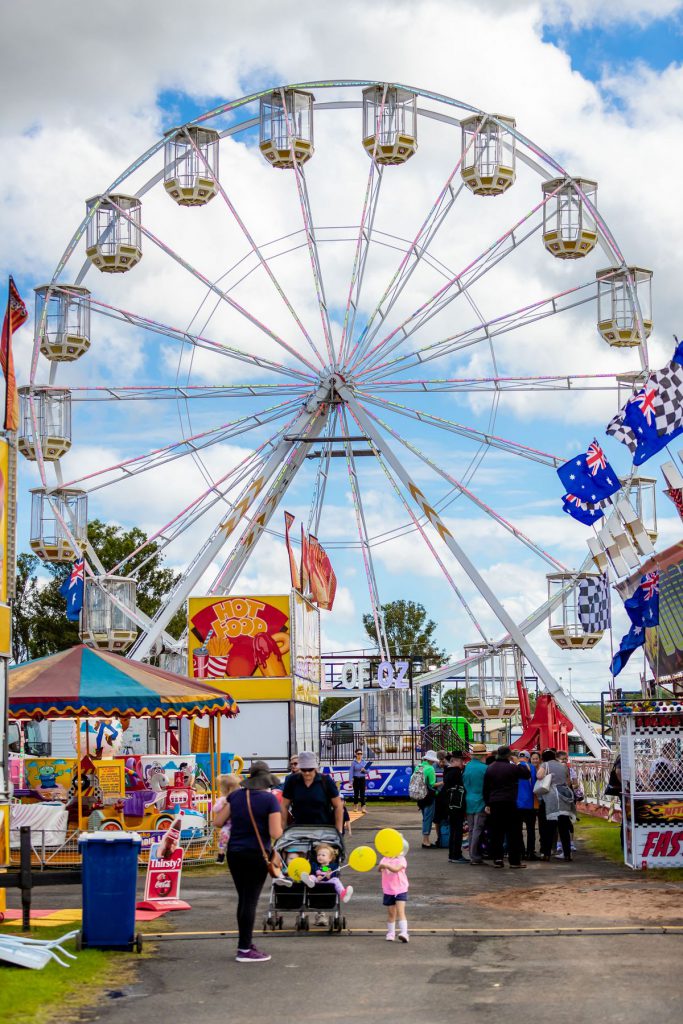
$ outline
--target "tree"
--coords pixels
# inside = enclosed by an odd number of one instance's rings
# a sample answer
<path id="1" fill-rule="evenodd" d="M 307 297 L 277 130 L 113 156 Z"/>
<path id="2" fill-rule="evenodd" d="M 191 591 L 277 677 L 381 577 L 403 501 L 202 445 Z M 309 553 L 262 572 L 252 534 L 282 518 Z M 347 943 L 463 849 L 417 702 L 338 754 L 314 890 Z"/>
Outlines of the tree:
<path id="1" fill-rule="evenodd" d="M 432 638 L 438 624 L 428 618 L 426 610 L 422 604 L 413 601 L 401 599 L 382 605 L 385 633 L 389 647 L 389 652 L 392 657 L 418 657 L 423 659 L 425 671 L 429 664 L 442 665 L 446 660 L 446 652 L 438 648 Z M 377 645 L 377 633 L 373 614 L 363 614 L 363 625 L 368 637 Z"/>
<path id="2" fill-rule="evenodd" d="M 16 595 L 12 608 L 13 658 L 15 662 L 48 655 L 79 643 L 78 623 L 71 623 L 66 618 L 66 603 L 58 590 L 71 571 L 71 565 L 46 563 L 44 567 L 50 578 L 46 581 L 37 575 L 39 560 L 36 555 L 21 553 L 17 560 Z M 126 575 L 137 569 L 137 607 L 149 616 L 153 616 L 176 581 L 174 571 L 163 567 L 164 556 L 154 541 L 132 557 L 125 565 Z M 136 527 L 126 531 L 122 527 L 93 520 L 88 527 L 88 537 L 103 565 L 108 569 L 115 567 L 147 540 L 145 533 Z M 182 608 L 172 619 L 166 631 L 179 637 L 185 625 L 185 612 Z"/>
<path id="3" fill-rule="evenodd" d="M 320 704 L 320 718 L 322 722 L 326 722 L 331 716 L 351 701 L 357 698 L 351 697 L 346 698 L 338 697 L 324 697 Z"/>

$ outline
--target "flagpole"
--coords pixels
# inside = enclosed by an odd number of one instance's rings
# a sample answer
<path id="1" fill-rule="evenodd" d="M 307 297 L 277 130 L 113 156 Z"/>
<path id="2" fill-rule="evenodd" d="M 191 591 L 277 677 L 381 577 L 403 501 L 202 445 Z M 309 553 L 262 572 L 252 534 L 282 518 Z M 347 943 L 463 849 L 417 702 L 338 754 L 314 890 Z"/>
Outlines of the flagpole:
<path id="1" fill-rule="evenodd" d="M 8 739 L 9 717 L 9 694 L 8 671 L 12 655 L 11 600 L 14 594 L 16 521 L 17 515 L 16 475 L 17 471 L 16 442 L 18 419 L 16 412 L 17 395 L 12 352 L 12 337 L 14 330 L 22 325 L 29 315 L 10 275 L 8 282 L 7 303 L 3 322 L 0 349 L 0 361 L 5 378 L 5 404 L 0 435 L 0 470 L 2 489 L 0 500 L 0 867 L 9 863 L 9 849 L 5 849 L 5 841 L 9 836 L 9 827 L 10 793 Z M 4 910 L 5 890 L 0 888 L 0 911 Z"/>

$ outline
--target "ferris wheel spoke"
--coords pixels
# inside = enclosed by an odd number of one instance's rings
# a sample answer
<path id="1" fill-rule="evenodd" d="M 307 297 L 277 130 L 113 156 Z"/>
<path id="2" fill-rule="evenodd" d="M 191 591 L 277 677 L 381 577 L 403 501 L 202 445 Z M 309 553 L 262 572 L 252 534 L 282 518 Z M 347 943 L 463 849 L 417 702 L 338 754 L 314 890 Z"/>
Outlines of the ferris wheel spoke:
<path id="1" fill-rule="evenodd" d="M 378 398 L 358 389 L 357 394 L 362 397 L 365 403 L 375 405 L 392 411 L 398 414 L 467 438 L 476 442 L 484 444 L 554 468 L 560 466 L 565 460 L 558 456 L 520 444 L 514 441 L 468 427 L 423 411 L 410 408 L 385 399 Z"/>
<path id="2" fill-rule="evenodd" d="M 410 338 L 416 332 L 461 294 L 466 293 L 471 286 L 486 275 L 500 262 L 542 228 L 542 218 L 519 236 L 518 232 L 536 216 L 559 189 L 547 195 L 501 236 L 494 241 L 478 256 L 443 285 L 416 310 L 376 345 L 368 351 L 356 365 L 356 372 L 372 370 L 380 357 L 384 358 Z"/>
<path id="3" fill-rule="evenodd" d="M 381 328 L 421 260 L 427 256 L 429 248 L 449 213 L 465 187 L 462 181 L 456 189 L 453 182 L 460 170 L 464 154 L 461 154 L 430 210 L 400 262 L 399 266 L 366 323 L 358 342 L 349 354 L 349 360 L 355 355 L 354 366 L 358 363 Z M 474 143 L 476 132 L 467 147 L 467 152 Z"/>
<path id="4" fill-rule="evenodd" d="M 167 337 L 172 340 L 191 344 L 196 348 L 204 349 L 260 369 L 297 379 L 309 385 L 314 378 L 310 375 L 296 369 L 238 349 L 193 333 L 105 303 L 90 297 L 89 302 L 96 312 L 127 323 L 134 327 L 146 330 Z"/>
<path id="5" fill-rule="evenodd" d="M 141 454 L 73 479 L 67 483 L 60 483 L 51 490 L 81 485 L 107 474 L 119 474 L 87 489 L 94 491 L 109 486 L 142 473 L 158 468 L 166 463 L 244 434 L 288 415 L 301 404 L 297 400 L 270 407 L 262 411 L 176 441 L 168 445 Z"/>
<path id="6" fill-rule="evenodd" d="M 425 530 L 423 523 L 429 521 L 423 518 L 422 523 L 411 507 L 400 488 L 395 478 L 392 474 L 382 454 L 372 446 L 377 459 L 395 493 L 405 509 L 414 525 L 449 584 L 475 628 L 485 643 L 488 643 L 488 638 L 461 591 L 458 587 Z"/>
<path id="7" fill-rule="evenodd" d="M 138 638 L 129 655 L 133 660 L 141 660 L 148 655 L 161 632 L 192 591 L 228 539 L 234 534 L 263 488 L 274 473 L 279 472 L 290 455 L 294 442 L 285 435 L 272 451 L 264 466 L 242 492 L 234 507 L 213 530 L 194 557 L 188 568 L 172 589 L 165 603 L 154 616 L 153 624 L 144 636 Z M 321 386 L 295 419 L 291 428 L 295 434 L 315 437 L 323 427 L 328 411 L 327 406 L 322 404 L 328 395 L 328 389 Z"/>
<path id="8" fill-rule="evenodd" d="M 594 301 L 595 297 L 595 281 L 589 281 L 544 298 L 526 306 L 486 321 L 480 321 L 472 327 L 413 351 L 375 365 L 373 370 L 363 375 L 363 381 L 374 383 L 390 370 L 400 372 L 446 356 L 484 342 L 489 343 L 495 338 Z"/>
<path id="9" fill-rule="evenodd" d="M 161 528 L 148 535 L 138 548 L 128 554 L 111 572 L 121 571 L 123 567 L 147 547 L 155 544 L 158 550 L 164 549 L 204 515 L 208 510 L 221 501 L 227 504 L 229 509 L 235 511 L 236 503 L 230 501 L 227 495 L 232 490 L 241 485 L 252 481 L 268 459 L 270 453 L 285 436 L 297 418 L 297 414 L 288 420 L 275 434 L 249 453 L 239 462 L 219 478 L 209 482 L 209 486 Z M 156 557 L 153 551 L 145 560 L 136 566 L 132 575 L 136 574 L 149 561 Z"/>
<path id="10" fill-rule="evenodd" d="M 383 455 L 421 513 L 427 515 L 431 523 L 500 623 L 505 628 L 537 674 L 548 692 L 554 696 L 561 709 L 571 718 L 583 739 L 594 749 L 599 746 L 587 719 L 578 714 L 573 700 L 564 692 L 515 621 L 499 600 L 494 592 L 430 504 L 421 490 L 414 482 L 392 449 L 366 413 L 356 400 L 348 387 L 344 384 L 340 391 L 347 403 L 350 412 L 368 438 Z"/>
<path id="11" fill-rule="evenodd" d="M 352 343 L 367 259 L 373 234 L 374 223 L 383 179 L 383 166 L 377 164 L 375 158 L 377 146 L 379 142 L 379 129 L 376 125 L 374 150 L 371 159 L 363 208 L 358 233 L 339 350 L 338 365 L 343 365 L 346 347 Z M 381 119 L 386 89 L 386 84 L 378 118 L 378 124 Z"/>
<path id="12" fill-rule="evenodd" d="M 375 625 L 377 641 L 380 653 L 383 658 L 389 659 L 390 654 L 374 567 L 371 547 L 369 539 L 355 461 L 344 410 L 340 414 L 340 419 L 342 434 L 345 438 L 344 445 L 345 456 L 362 556 L 369 590 L 371 607 Z"/>
<path id="13" fill-rule="evenodd" d="M 302 164 L 294 157 L 292 165 L 298 193 L 304 229 L 309 255 L 324 339 L 328 355 L 330 369 L 336 365 L 329 312 L 320 263 L 318 248 L 306 179 Z M 294 127 L 292 123 L 292 114 L 289 110 L 284 87 L 279 90 L 287 127 L 288 145 L 291 152 L 295 153 L 295 144 Z"/>
<path id="14" fill-rule="evenodd" d="M 117 402 L 213 399 L 300 396 L 310 389 L 310 384 L 300 383 L 277 384 L 183 385 L 124 385 L 120 386 L 94 385 L 73 386 L 69 388 L 72 402 L 94 402 L 113 401 Z M 52 391 L 57 392 L 64 389 L 56 385 L 41 385 L 41 389 L 48 393 Z"/>
<path id="15" fill-rule="evenodd" d="M 268 261 L 257 244 L 219 180 L 214 177 L 215 184 L 225 203 L 251 247 L 253 251 L 297 325 L 310 348 L 322 367 L 324 367 L 324 360 L 275 275 Z M 211 174 L 211 167 L 205 153 L 200 149 L 192 136 L 186 129 L 185 134 L 196 155 L 203 163 L 208 174 Z"/>
<path id="16" fill-rule="evenodd" d="M 302 354 L 273 331 L 217 285 L 181 256 L 143 225 L 133 221 L 132 217 L 108 195 L 108 200 L 112 207 L 128 222 L 136 225 L 143 235 L 180 266 L 203 284 L 207 288 L 255 327 L 286 351 L 293 357 L 304 364 L 313 374 L 317 374 L 316 367 L 305 358 Z"/>
<path id="17" fill-rule="evenodd" d="M 335 423 L 339 417 L 333 412 L 329 417 L 326 429 L 326 437 L 321 438 L 322 442 L 320 455 L 318 462 L 308 518 L 307 527 L 307 533 L 312 533 L 317 536 L 329 478 L 331 458 L 332 444 L 326 438 L 333 435 Z"/>
<path id="18" fill-rule="evenodd" d="M 406 393 L 429 393 L 444 392 L 461 393 L 484 392 L 499 392 L 578 391 L 617 391 L 619 387 L 618 373 L 603 373 L 601 374 L 589 374 L 549 376 L 484 377 L 428 379 L 382 380 L 373 384 L 373 392 Z"/>
<path id="19" fill-rule="evenodd" d="M 561 571 L 568 571 L 566 566 L 543 549 L 522 531 L 500 514 L 480 499 L 467 487 L 460 481 L 453 477 L 435 463 L 419 449 L 369 410 L 364 409 L 365 414 L 377 423 L 409 451 L 460 492 L 490 518 L 496 522 L 525 546 L 531 550 L 550 566 Z M 436 510 L 430 507 L 430 511 L 438 516 Z"/>

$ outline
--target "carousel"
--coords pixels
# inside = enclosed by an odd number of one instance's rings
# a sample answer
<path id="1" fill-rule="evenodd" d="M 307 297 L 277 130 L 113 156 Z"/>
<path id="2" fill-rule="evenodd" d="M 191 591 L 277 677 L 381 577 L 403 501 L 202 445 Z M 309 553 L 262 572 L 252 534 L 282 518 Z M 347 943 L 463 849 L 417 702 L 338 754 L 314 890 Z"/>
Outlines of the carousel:
<path id="1" fill-rule="evenodd" d="M 21 825 L 30 825 L 34 833 L 34 849 L 43 861 L 63 862 L 74 855 L 77 834 L 84 830 L 133 830 L 143 835 L 143 847 L 157 840 L 181 810 L 183 814 L 183 839 L 203 841 L 195 846 L 204 847 L 211 841 L 210 814 L 221 764 L 220 729 L 215 726 L 220 716 L 235 717 L 239 710 L 231 696 L 177 674 L 81 645 L 62 652 L 13 667 L 9 674 L 9 718 L 17 723 L 69 719 L 74 723 L 75 757 L 30 757 L 20 750 L 10 756 L 10 771 L 15 787 L 10 819 L 10 834 L 16 836 Z M 174 757 L 133 756 L 117 752 L 116 736 L 125 733 L 132 718 L 163 720 L 167 727 L 179 719 L 202 716 L 209 724 L 209 773 L 200 786 L 194 756 L 178 754 Z"/>

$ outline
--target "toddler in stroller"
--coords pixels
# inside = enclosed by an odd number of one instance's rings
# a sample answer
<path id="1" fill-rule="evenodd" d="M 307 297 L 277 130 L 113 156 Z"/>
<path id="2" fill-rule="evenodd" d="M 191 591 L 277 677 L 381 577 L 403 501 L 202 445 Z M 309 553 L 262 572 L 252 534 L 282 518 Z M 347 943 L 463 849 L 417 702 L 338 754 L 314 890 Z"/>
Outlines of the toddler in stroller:
<path id="1" fill-rule="evenodd" d="M 343 864 L 345 857 L 343 840 L 334 828 L 322 826 L 294 826 L 285 831 L 273 846 L 284 862 L 284 877 L 273 880 L 268 909 L 263 924 L 263 931 L 283 927 L 283 912 L 293 912 L 297 914 L 295 926 L 298 931 L 308 931 L 310 926 L 309 917 L 310 912 L 315 912 L 315 924 L 325 924 L 330 932 L 339 932 L 347 925 L 340 912 L 341 901 L 345 897 L 347 902 L 353 891 L 351 885 L 345 888 L 335 873 Z M 304 858 L 317 868 L 309 874 L 302 872 L 301 881 L 294 881 L 286 875 L 286 866 L 296 857 Z M 318 847 L 328 848 L 319 858 Z"/>
<path id="2" fill-rule="evenodd" d="M 324 842 L 314 846 L 318 868 L 312 874 L 301 872 L 301 880 L 310 888 L 314 888 L 318 883 L 332 884 L 343 903 L 347 903 L 353 894 L 353 886 L 345 887 L 335 872 L 339 869 L 332 866 L 338 861 L 338 850 L 328 843 Z"/>

